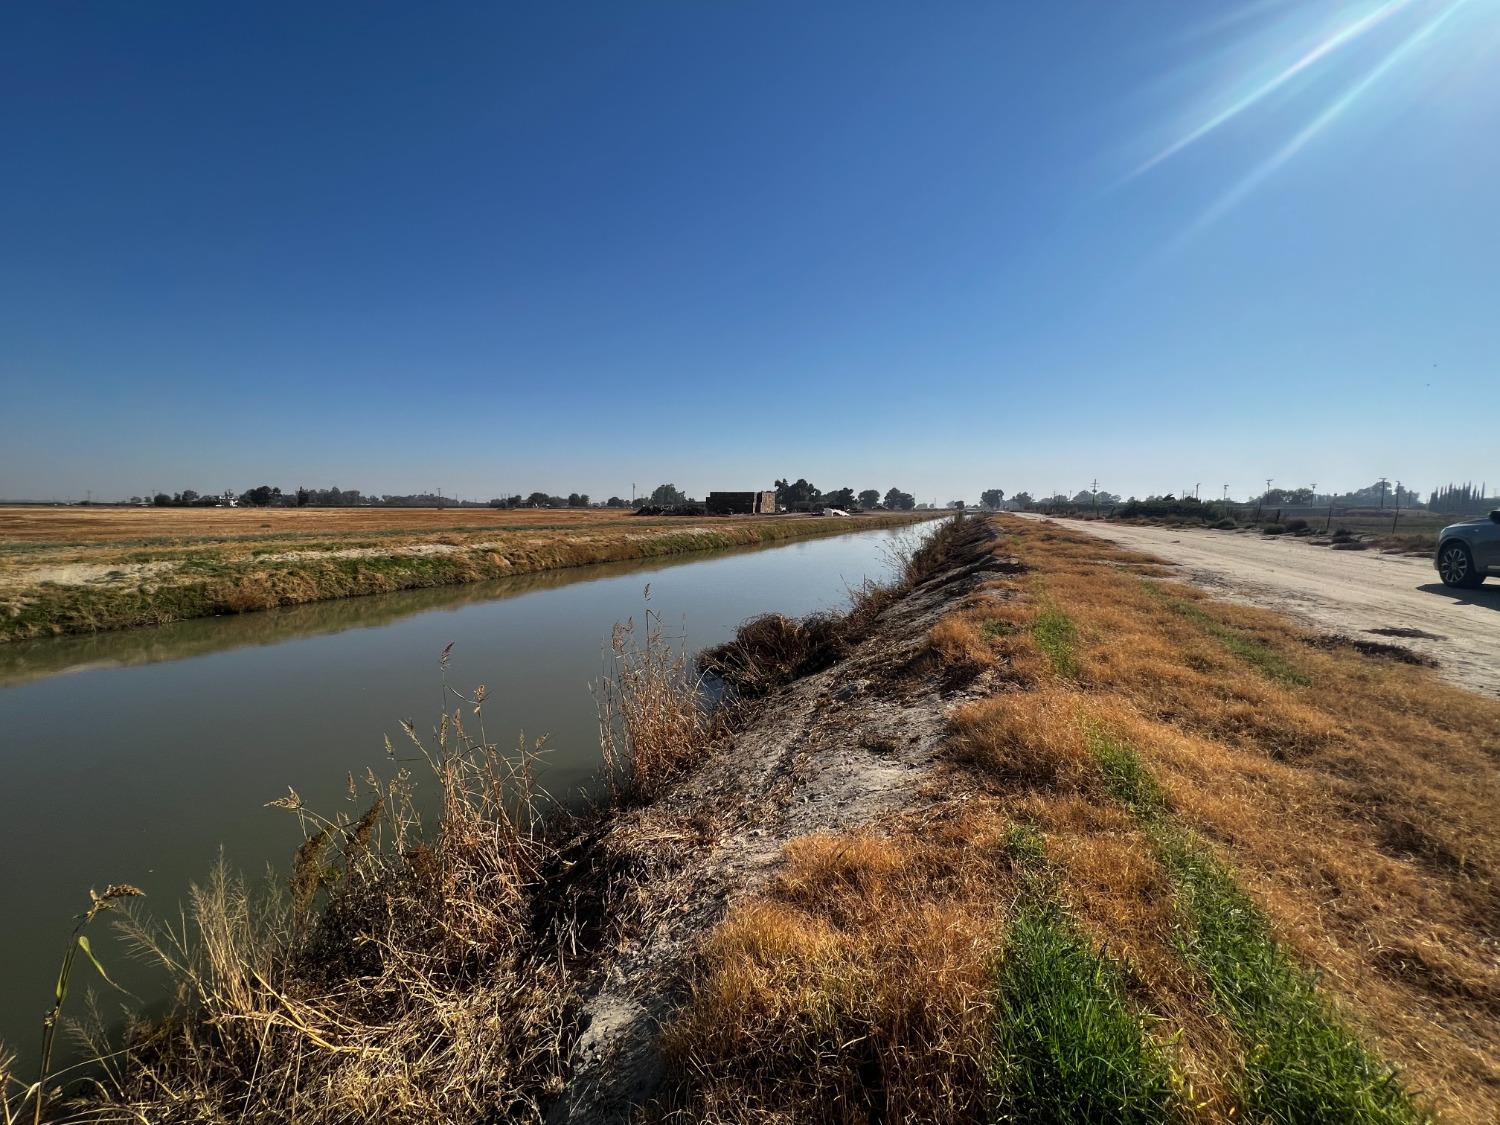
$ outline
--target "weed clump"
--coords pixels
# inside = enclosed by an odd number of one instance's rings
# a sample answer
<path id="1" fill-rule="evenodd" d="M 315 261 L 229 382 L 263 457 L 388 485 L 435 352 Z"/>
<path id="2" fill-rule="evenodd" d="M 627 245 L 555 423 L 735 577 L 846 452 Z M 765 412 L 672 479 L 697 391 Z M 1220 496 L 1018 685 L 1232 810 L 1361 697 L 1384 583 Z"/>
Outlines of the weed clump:
<path id="1" fill-rule="evenodd" d="M 408 769 L 383 782 L 371 771 L 365 777 L 369 809 L 361 816 L 319 817 L 293 792 L 273 803 L 300 817 L 307 835 L 289 884 L 253 888 L 220 865 L 205 884 L 192 887 L 189 913 L 181 928 L 162 927 L 135 916 L 123 929 L 140 954 L 163 965 L 178 984 L 175 1008 L 165 1020 L 133 1026 L 123 1052 L 107 1057 L 88 1109 L 96 1117 L 160 1122 L 250 1120 L 429 1122 L 538 1121 L 563 1072 L 561 1029 L 568 1024 L 574 989 L 564 968 L 575 924 L 568 909 L 542 910 L 563 819 L 544 829 L 530 777 L 534 753 L 505 754 L 463 725 L 482 711 L 482 689 L 442 719 L 432 746 L 405 729 L 437 784 L 437 822 L 425 833 Z"/>
<path id="2" fill-rule="evenodd" d="M 704 693 L 701 674 L 696 673 L 684 648 L 667 637 L 656 612 L 646 609 L 642 634 L 637 634 L 634 618 L 613 629 L 610 646 L 613 671 L 596 689 L 603 768 L 616 800 L 649 799 L 703 756 L 727 717 L 713 708 Z"/>
<path id="3" fill-rule="evenodd" d="M 1076 719 L 1073 701 L 1066 692 L 1041 690 L 1022 693 L 1002 693 L 963 706 L 952 717 L 955 756 L 1000 779 L 1032 784 L 1081 784 L 1086 777 L 1091 763 L 1088 748 Z"/>
<path id="4" fill-rule="evenodd" d="M 813 614 L 799 620 L 775 613 L 752 618 L 740 626 L 732 640 L 704 651 L 698 658 L 699 669 L 717 677 L 743 697 L 761 696 L 790 681 L 819 670 L 833 663 L 846 649 L 845 621 L 839 616 L 825 613 Z"/>

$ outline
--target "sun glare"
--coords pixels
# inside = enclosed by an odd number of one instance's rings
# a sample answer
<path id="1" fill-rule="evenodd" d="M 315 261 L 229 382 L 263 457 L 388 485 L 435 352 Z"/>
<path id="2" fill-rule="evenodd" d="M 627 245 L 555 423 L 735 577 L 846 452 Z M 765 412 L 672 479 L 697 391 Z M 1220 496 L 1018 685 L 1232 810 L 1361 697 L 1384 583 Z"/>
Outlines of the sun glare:
<path id="1" fill-rule="evenodd" d="M 1216 200 L 1175 241 L 1181 242 L 1224 217 L 1315 139 L 1346 116 L 1362 98 L 1422 49 L 1431 48 L 1440 31 L 1456 32 L 1454 16 L 1473 5 L 1473 0 L 1385 0 L 1375 5 L 1347 6 L 1331 32 L 1323 33 L 1311 47 L 1298 48 L 1293 42 L 1305 32 L 1292 24 L 1305 10 L 1280 17 L 1272 35 L 1293 44 L 1272 54 L 1293 59 L 1283 65 L 1278 62 L 1269 77 L 1236 82 L 1237 92 L 1220 107 L 1134 168 L 1126 177 L 1127 182 L 1154 170 L 1265 101 L 1272 94 L 1285 89 L 1305 98 L 1314 87 L 1298 90 L 1290 85 L 1296 78 L 1320 78 L 1322 85 L 1343 80 L 1342 88 L 1333 99 L 1318 107 L 1306 123 Z M 1382 46 L 1380 39 L 1386 39 L 1386 50 L 1349 81 L 1345 76 Z M 1481 5 L 1500 13 L 1500 4 L 1481 0 Z M 1362 38 L 1370 41 L 1357 51 L 1352 45 Z M 1263 65 L 1252 69 L 1263 74 Z"/>

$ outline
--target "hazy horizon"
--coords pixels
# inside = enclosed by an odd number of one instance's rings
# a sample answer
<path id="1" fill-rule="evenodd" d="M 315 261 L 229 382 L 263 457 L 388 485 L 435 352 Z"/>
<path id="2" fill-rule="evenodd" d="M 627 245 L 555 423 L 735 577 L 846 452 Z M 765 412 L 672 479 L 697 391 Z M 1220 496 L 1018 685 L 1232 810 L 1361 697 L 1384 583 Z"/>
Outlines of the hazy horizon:
<path id="1" fill-rule="evenodd" d="M 0 16 L 0 138 L 9 157 L 0 192 L 0 383 L 6 410 L 0 498 L 46 500 L 277 485 L 485 497 L 537 490 L 605 498 L 671 481 L 693 495 L 805 477 L 824 489 L 898 486 L 925 501 L 1100 487 L 1117 493 L 1257 494 L 1265 485 L 1351 490 L 1385 475 L 1422 495 L 1449 481 L 1500 484 L 1496 193 L 1500 177 L 1500 6 L 1481 0 L 1247 0 L 1210 13 L 1188 0 L 1124 5 L 520 5 L 9 6 Z"/>

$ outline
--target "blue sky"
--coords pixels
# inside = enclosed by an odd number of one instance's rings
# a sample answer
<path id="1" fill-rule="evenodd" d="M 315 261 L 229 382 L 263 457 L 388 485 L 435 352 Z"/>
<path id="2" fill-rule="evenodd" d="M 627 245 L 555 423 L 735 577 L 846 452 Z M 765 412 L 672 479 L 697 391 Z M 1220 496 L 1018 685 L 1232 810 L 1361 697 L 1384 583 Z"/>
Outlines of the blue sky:
<path id="1" fill-rule="evenodd" d="M 1500 0 L 1135 0 L 1131 3 L 672 3 L 619 4 L 12 4 L 0 11 L 0 370 L 0 496 L 62 497 L 274 483 L 487 496 L 536 488 L 606 496 L 670 479 L 694 493 L 805 475 L 823 487 L 901 487 L 938 502 L 992 488 L 1075 491 L 1094 478 L 1118 493 L 1310 483 L 1351 487 L 1385 475 L 1422 490 L 1450 478 L 1500 478 Z"/>

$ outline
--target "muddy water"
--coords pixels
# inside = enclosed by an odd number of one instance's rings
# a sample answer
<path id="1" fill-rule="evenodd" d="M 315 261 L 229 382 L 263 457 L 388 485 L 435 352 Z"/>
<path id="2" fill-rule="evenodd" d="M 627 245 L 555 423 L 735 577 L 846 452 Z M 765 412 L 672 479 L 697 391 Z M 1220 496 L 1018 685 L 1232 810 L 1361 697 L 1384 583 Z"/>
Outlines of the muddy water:
<path id="1" fill-rule="evenodd" d="M 548 737 L 543 783 L 555 795 L 587 786 L 598 764 L 597 726 L 589 685 L 601 675 L 605 645 L 614 623 L 642 615 L 644 587 L 668 630 L 694 649 L 719 642 L 747 617 L 771 610 L 795 615 L 843 604 L 849 587 L 888 575 L 891 549 L 921 530 L 881 530 L 662 563 L 614 564 L 467 586 L 395 594 L 82 638 L 0 646 L 0 783 L 6 796 L 0 821 L 0 1041 L 30 1060 L 71 922 L 92 888 L 125 881 L 146 889 L 155 916 L 173 917 L 187 885 L 207 872 L 221 848 L 232 867 L 252 874 L 284 861 L 301 838 L 293 815 L 263 805 L 293 786 L 313 808 L 342 808 L 346 772 L 383 763 L 383 737 L 400 740 L 402 718 L 428 731 L 443 707 L 438 654 L 451 642 L 448 681 L 458 687 L 488 686 L 488 733 Z M 163 987 L 157 971 L 129 963 L 103 930 L 94 945 L 117 980 L 147 999 Z M 121 1000 L 105 988 L 101 1006 L 113 1012 Z"/>

